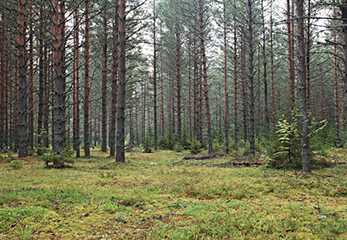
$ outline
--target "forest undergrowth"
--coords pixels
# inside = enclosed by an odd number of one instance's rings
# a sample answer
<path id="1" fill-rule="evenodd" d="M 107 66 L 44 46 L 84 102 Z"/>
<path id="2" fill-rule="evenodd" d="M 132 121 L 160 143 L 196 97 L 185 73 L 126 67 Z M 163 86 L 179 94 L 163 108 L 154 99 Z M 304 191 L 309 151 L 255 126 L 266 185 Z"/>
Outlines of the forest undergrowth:
<path id="1" fill-rule="evenodd" d="M 114 160 L 95 148 L 91 158 L 81 158 L 76 160 L 73 168 L 61 169 L 46 169 L 43 162 L 33 156 L 14 164 L 3 155 L 0 162 L 0 239 L 194 239 L 347 239 L 347 184 L 346 165 L 339 165 L 326 169 L 318 169 L 308 175 L 300 171 L 267 169 L 263 166 L 239 167 L 220 163 L 231 162 L 232 158 L 228 156 L 219 159 L 199 160 L 181 160 L 189 152 L 160 151 L 150 154 L 131 152 L 126 154 L 127 164 L 116 164 Z M 337 151 L 331 151 L 331 156 Z"/>

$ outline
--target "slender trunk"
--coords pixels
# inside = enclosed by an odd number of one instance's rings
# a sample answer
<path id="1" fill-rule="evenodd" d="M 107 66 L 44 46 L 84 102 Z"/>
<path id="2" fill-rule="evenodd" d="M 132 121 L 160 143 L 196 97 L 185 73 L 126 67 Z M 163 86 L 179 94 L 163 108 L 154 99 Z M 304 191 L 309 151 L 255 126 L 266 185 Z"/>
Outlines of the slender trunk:
<path id="1" fill-rule="evenodd" d="M 89 0 L 85 0 L 85 74 L 84 95 L 84 148 L 85 156 L 88 157 L 90 156 L 90 125 L 89 121 L 90 115 L 90 93 L 89 72 Z"/>
<path id="2" fill-rule="evenodd" d="M 191 100 L 191 93 L 192 89 L 191 82 L 191 46 L 189 43 L 188 52 L 188 115 L 187 113 L 188 117 L 189 131 L 189 135 L 192 136 L 192 123 Z"/>
<path id="3" fill-rule="evenodd" d="M 153 41 L 154 45 L 153 54 L 153 84 L 154 90 L 153 88 L 154 100 L 153 98 L 154 104 L 154 110 L 153 108 L 154 114 L 154 146 L 155 152 L 157 149 L 158 140 L 157 133 L 157 67 L 157 58 L 156 34 L 156 23 L 155 0 L 153 2 L 154 7 L 153 5 Z"/>
<path id="4" fill-rule="evenodd" d="M 108 36 L 107 31 L 107 5 L 105 1 L 104 12 L 104 36 L 103 57 L 103 61 L 102 82 L 102 151 L 105 152 L 107 151 L 107 104 L 106 100 L 107 96 L 107 40 Z"/>
<path id="5" fill-rule="evenodd" d="M 274 80 L 274 63 L 273 44 L 273 19 L 272 15 L 273 9 L 273 1 L 271 1 L 271 6 L 270 25 L 270 52 L 271 70 L 271 89 L 272 107 L 272 123 L 274 127 L 275 125 L 275 99 Z"/>
<path id="6" fill-rule="evenodd" d="M 164 120 L 165 119 L 164 112 L 164 86 L 163 88 L 164 83 L 163 70 L 163 65 L 162 52 L 161 55 L 161 59 L 160 63 L 161 65 L 160 69 L 161 73 L 161 83 L 160 87 L 161 95 L 161 135 L 164 136 L 165 123 Z"/>
<path id="7" fill-rule="evenodd" d="M 0 151 L 4 149 L 4 140 L 5 135 L 4 130 L 5 107 L 5 98 L 4 100 L 5 95 L 4 90 L 5 92 L 5 80 L 6 82 L 5 71 L 5 43 L 5 22 L 4 17 L 5 16 L 1 15 L 2 19 L 0 21 L 0 37 L 1 41 L 0 43 L 1 70 L 0 75 L 1 73 L 0 80 Z"/>
<path id="8" fill-rule="evenodd" d="M 263 44 L 262 48 L 263 54 L 263 72 L 264 92 L 264 103 L 265 117 L 266 141 L 269 142 L 270 126 L 269 114 L 268 105 L 268 90 L 267 71 L 267 67 L 266 48 L 266 31 L 265 26 L 264 7 L 264 0 L 261 1 L 262 13 L 262 24 Z"/>
<path id="9" fill-rule="evenodd" d="M 307 111 L 310 112 L 310 58 L 311 40 L 311 32 L 310 28 L 311 22 L 310 24 L 311 16 L 311 2 L 312 1 L 308 0 L 307 5 L 307 30 L 306 47 L 307 45 L 306 54 L 306 83 L 307 87 L 306 91 L 307 103 Z"/>
<path id="10" fill-rule="evenodd" d="M 335 118 L 335 124 L 336 138 L 335 136 L 336 141 L 335 143 L 336 147 L 339 147 L 340 145 L 340 129 L 339 114 L 339 110 L 338 103 L 339 105 L 338 98 L 338 85 L 337 66 L 337 45 L 335 44 L 334 46 L 334 94 Z M 334 44 L 335 42 L 336 44 L 336 33 L 334 29 Z M 336 14 L 334 10 L 334 16 Z"/>
<path id="11" fill-rule="evenodd" d="M 32 7 L 33 1 L 31 0 L 29 2 L 29 23 L 30 21 L 29 30 L 29 112 L 28 117 L 29 115 L 28 129 L 29 141 L 29 145 L 32 151 L 34 148 L 34 81 L 33 83 L 34 77 L 34 68 L 33 47 L 34 47 L 33 40 L 33 5 Z"/>
<path id="12" fill-rule="evenodd" d="M 125 8 L 126 0 L 120 0 L 119 13 L 119 83 L 117 101 L 117 133 L 116 156 L 116 162 L 125 162 L 125 153 L 124 149 L 125 139 L 125 130 L 124 126 L 125 120 L 125 103 L 126 81 L 126 61 L 125 57 L 126 53 L 126 19 Z"/>
<path id="13" fill-rule="evenodd" d="M 306 92 L 306 77 L 305 54 L 305 49 L 304 26 L 304 10 L 303 8 L 304 0 L 297 0 L 296 5 L 297 9 L 298 25 L 298 47 L 299 53 L 298 57 L 299 61 L 299 76 L 298 81 L 299 79 L 298 85 L 300 104 L 299 106 L 302 119 L 302 125 L 301 148 L 301 152 L 303 168 L 303 171 L 307 172 L 311 172 L 310 160 L 309 151 L 309 134 L 310 134 L 308 121 L 306 101 L 307 101 Z"/>
<path id="14" fill-rule="evenodd" d="M 293 105 L 295 101 L 294 92 L 294 79 L 295 81 L 294 66 L 293 49 L 293 42 L 292 44 L 293 38 L 292 40 L 293 33 L 291 32 L 295 29 L 292 29 L 292 21 L 290 4 L 290 0 L 287 0 L 287 31 L 288 45 L 288 49 L 289 69 L 289 77 L 290 81 L 289 83 L 291 100 L 292 104 Z"/>
<path id="15" fill-rule="evenodd" d="M 44 42 L 43 40 L 44 36 L 43 34 L 44 28 L 43 4 L 43 0 L 40 0 L 40 20 L 39 41 L 39 99 L 38 120 L 38 145 L 39 147 L 37 153 L 38 155 L 42 155 L 41 147 L 43 146 L 43 140 L 41 134 L 41 132 L 43 128 L 43 118 L 44 98 L 44 64 L 43 60 L 44 56 L 43 46 Z"/>
<path id="16" fill-rule="evenodd" d="M 74 83 L 74 130 L 73 128 L 74 134 L 74 148 L 76 152 L 76 158 L 80 157 L 80 103 L 79 98 L 80 93 L 79 78 L 79 29 L 78 8 L 78 4 L 77 0 L 75 0 L 74 22 L 75 26 L 74 41 L 74 74 L 73 72 Z"/>
<path id="17" fill-rule="evenodd" d="M 17 130 L 18 138 L 18 157 L 22 158 L 27 156 L 28 152 L 28 142 L 27 131 L 28 127 L 27 118 L 27 81 L 26 76 L 27 72 L 26 57 L 26 27 L 25 23 L 26 19 L 26 12 L 25 8 L 26 0 L 20 0 L 18 4 L 18 14 L 19 12 L 18 21 L 18 31 L 19 35 L 18 42 L 18 85 L 19 89 L 18 90 L 18 132 Z"/>
<path id="18" fill-rule="evenodd" d="M 229 115 L 229 111 L 228 94 L 227 72 L 227 28 L 226 9 L 226 4 L 224 0 L 223 3 L 223 28 L 224 52 L 224 88 L 225 108 L 225 117 L 224 122 L 225 130 L 225 148 L 228 153 L 229 141 L 229 118 L 228 120 Z"/>
<path id="19" fill-rule="evenodd" d="M 119 6 L 117 2 L 115 4 L 115 22 L 113 28 L 113 36 L 114 40 L 113 45 L 114 43 L 113 54 L 113 65 L 112 86 L 112 102 L 111 123 L 110 127 L 109 138 L 110 156 L 113 157 L 115 156 L 116 127 L 116 123 L 117 101 L 117 92 L 118 70 L 118 42 L 119 16 L 118 18 L 119 12 Z"/>
<path id="20" fill-rule="evenodd" d="M 195 30 L 194 39 L 194 134 L 197 138 L 199 141 L 199 117 L 198 98 L 199 94 L 198 85 L 198 61 L 197 37 L 197 33 Z"/>
<path id="21" fill-rule="evenodd" d="M 48 56 L 48 51 L 47 40 L 45 40 L 44 43 L 44 61 L 43 59 L 44 65 L 44 86 L 45 84 L 44 90 L 45 88 L 44 97 L 45 100 L 44 105 L 44 128 L 47 134 L 47 135 L 44 139 L 44 144 L 47 149 L 49 146 L 49 140 L 48 136 L 49 132 L 49 123 L 50 105 L 51 105 L 49 101 L 50 97 L 50 91 L 51 87 L 49 84 L 49 68 L 50 60 Z"/>
<path id="22" fill-rule="evenodd" d="M 238 102 L 237 98 L 238 90 L 237 71 L 237 32 L 236 21 L 234 18 L 234 147 L 235 151 L 238 147 L 238 143 L 237 145 L 238 139 L 238 108 L 237 110 Z"/>
<path id="23" fill-rule="evenodd" d="M 248 27 L 248 31 L 249 55 L 249 83 L 250 99 L 249 97 L 250 103 L 249 119 L 250 127 L 249 125 L 250 130 L 249 134 L 250 150 L 250 154 L 254 156 L 255 156 L 255 151 L 254 130 L 254 74 L 253 59 L 254 55 L 253 48 L 253 23 L 252 0 L 248 0 L 248 12 L 249 16 Z"/>
<path id="24" fill-rule="evenodd" d="M 176 69 L 177 93 L 177 122 L 178 122 L 177 126 L 177 130 L 178 144 L 181 145 L 181 122 L 182 124 L 181 117 L 181 82 L 180 63 L 180 47 L 181 43 L 177 25 L 176 28 Z"/>
<path id="25" fill-rule="evenodd" d="M 207 63 L 205 51 L 205 38 L 203 15 L 203 11 L 202 0 L 199 0 L 199 6 L 200 26 L 200 32 L 201 48 L 202 60 L 203 70 L 204 86 L 204 90 L 206 109 L 207 124 L 208 132 L 208 139 L 209 145 L 208 150 L 209 154 L 212 154 L 212 148 L 213 148 L 212 144 L 212 140 L 211 121 L 210 110 L 208 92 L 207 71 Z"/>
<path id="26" fill-rule="evenodd" d="M 245 144 L 248 138 L 248 130 L 247 117 L 248 113 L 247 98 L 247 88 L 246 83 L 245 64 L 245 47 L 244 43 L 241 43 L 241 73 L 242 89 L 242 93 L 243 117 L 243 122 L 244 140 Z"/>

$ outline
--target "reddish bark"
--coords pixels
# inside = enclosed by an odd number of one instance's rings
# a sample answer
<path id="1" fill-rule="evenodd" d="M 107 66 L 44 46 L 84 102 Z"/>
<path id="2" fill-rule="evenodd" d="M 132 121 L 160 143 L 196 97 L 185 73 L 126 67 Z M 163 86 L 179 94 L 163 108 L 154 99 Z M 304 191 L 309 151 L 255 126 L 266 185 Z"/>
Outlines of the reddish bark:
<path id="1" fill-rule="evenodd" d="M 161 95 L 161 133 L 163 137 L 164 135 L 165 123 L 164 118 L 165 120 L 164 111 L 164 84 L 163 69 L 163 65 L 162 52 L 161 54 L 160 67 L 161 83 L 160 87 Z"/>
<path id="2" fill-rule="evenodd" d="M 43 146 L 43 140 L 41 134 L 43 127 L 43 118 L 44 98 L 44 61 L 43 63 L 44 53 L 43 48 L 44 42 L 43 37 L 44 39 L 44 33 L 43 35 L 44 27 L 44 18 L 43 13 L 44 15 L 43 8 L 43 0 L 40 0 L 40 19 L 39 40 L 39 99 L 38 120 L 38 146 L 41 147 Z M 37 154 L 42 156 L 42 153 L 41 148 L 38 148 Z"/>
<path id="3" fill-rule="evenodd" d="M 181 81 L 180 62 L 180 47 L 181 43 L 179 33 L 178 26 L 176 26 L 176 70 L 177 91 L 177 123 L 178 121 L 177 128 L 177 133 L 178 143 L 180 146 L 181 142 L 181 123 L 182 125 L 181 116 Z"/>
<path id="4" fill-rule="evenodd" d="M 238 94 L 238 84 L 237 77 L 238 79 L 237 72 L 237 34 L 236 21 L 234 18 L 234 149 L 237 149 L 238 147 L 238 143 L 237 145 L 238 139 L 238 108 L 237 110 L 238 104 L 237 96 Z"/>

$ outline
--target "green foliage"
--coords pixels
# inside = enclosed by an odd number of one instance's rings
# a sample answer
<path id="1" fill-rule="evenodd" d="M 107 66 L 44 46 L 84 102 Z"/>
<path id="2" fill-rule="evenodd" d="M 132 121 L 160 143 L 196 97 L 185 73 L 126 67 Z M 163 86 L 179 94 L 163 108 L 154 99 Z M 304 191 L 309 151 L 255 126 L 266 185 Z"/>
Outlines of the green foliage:
<path id="1" fill-rule="evenodd" d="M 190 153 L 194 155 L 199 154 L 201 150 L 201 144 L 196 138 L 196 136 L 192 142 L 191 141 Z"/>
<path id="2" fill-rule="evenodd" d="M 175 146 L 175 151 L 178 152 L 183 152 L 184 149 L 182 145 L 181 144 L 177 144 L 176 148 Z"/>
<path id="3" fill-rule="evenodd" d="M 181 139 L 181 146 L 186 150 L 190 149 L 191 143 L 189 134 L 186 128 L 183 128 Z"/>
<path id="4" fill-rule="evenodd" d="M 221 147 L 220 143 L 218 139 L 214 139 L 213 142 L 213 153 L 217 153 L 221 152 Z"/>
<path id="5" fill-rule="evenodd" d="M 165 150 L 173 150 L 175 147 L 176 141 L 171 129 L 169 129 L 164 135 L 159 137 L 158 145 L 160 149 Z"/>
<path id="6" fill-rule="evenodd" d="M 151 153 L 153 152 L 152 137 L 151 139 L 148 133 L 145 138 L 145 140 L 143 146 L 143 150 L 144 148 L 143 152 L 146 153 Z"/>
<path id="7" fill-rule="evenodd" d="M 28 240 L 32 238 L 33 231 L 28 225 L 22 226 L 18 225 L 19 231 L 18 236 L 20 240 Z"/>
<path id="8" fill-rule="evenodd" d="M 268 152 L 270 158 L 267 163 L 268 167 L 279 169 L 280 168 L 287 168 L 300 169 L 302 168 L 301 155 L 301 139 L 300 135 L 301 119 L 301 115 L 298 110 L 293 113 L 293 117 L 290 121 L 284 118 L 284 116 L 278 121 L 276 133 L 275 140 L 270 148 Z M 326 120 L 318 122 L 313 119 L 312 118 L 310 128 L 310 138 L 318 137 L 322 133 L 325 126 Z M 323 144 L 318 140 L 314 141 L 309 141 L 314 143 L 310 149 L 311 157 L 315 153 L 318 151 L 313 151 L 315 144 L 321 150 L 323 150 Z"/>
<path id="9" fill-rule="evenodd" d="M 53 162 L 54 165 L 68 163 L 73 164 L 75 160 L 74 156 L 73 158 L 74 152 L 74 151 L 70 142 L 65 148 L 63 152 L 59 155 L 55 153 L 43 154 L 43 155 L 39 157 L 39 159 L 45 162 L 46 166 L 48 166 L 49 162 Z"/>
<path id="10" fill-rule="evenodd" d="M 22 168 L 24 164 L 24 161 L 22 160 L 14 160 L 10 162 L 9 167 L 14 170 L 18 170 Z"/>
<path id="11" fill-rule="evenodd" d="M 47 154 L 49 152 L 49 148 L 46 148 L 45 146 L 44 139 L 48 138 L 49 136 L 49 135 L 45 129 L 41 129 L 41 130 L 40 134 L 36 135 L 40 138 L 41 138 L 41 142 L 37 147 L 37 153 L 41 153 L 41 155 Z"/>

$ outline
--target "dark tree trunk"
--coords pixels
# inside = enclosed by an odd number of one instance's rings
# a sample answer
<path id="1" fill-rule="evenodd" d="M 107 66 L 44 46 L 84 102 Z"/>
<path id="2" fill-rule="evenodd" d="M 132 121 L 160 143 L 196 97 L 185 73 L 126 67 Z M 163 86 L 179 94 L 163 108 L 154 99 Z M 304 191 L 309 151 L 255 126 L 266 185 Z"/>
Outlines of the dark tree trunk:
<path id="1" fill-rule="evenodd" d="M 43 63 L 44 53 L 43 49 L 44 41 L 43 42 L 44 34 L 43 35 L 44 28 L 44 23 L 43 0 L 40 0 L 40 19 L 39 40 L 39 99 L 38 120 L 38 145 L 39 147 L 37 153 L 38 155 L 42 155 L 41 147 L 43 146 L 43 140 L 41 134 L 43 127 L 43 119 L 44 99 L 44 61 Z"/>
<path id="2" fill-rule="evenodd" d="M 164 84 L 163 69 L 163 65 L 162 52 L 161 54 L 161 60 L 160 65 L 161 65 L 160 69 L 161 81 L 160 89 L 161 93 L 161 135 L 164 136 L 165 123 L 164 106 Z"/>
<path id="3" fill-rule="evenodd" d="M 236 21 L 234 18 L 234 149 L 237 149 L 238 147 L 238 108 L 237 110 L 238 104 L 237 96 L 238 94 L 238 89 L 237 70 L 237 32 Z"/>
<path id="4" fill-rule="evenodd" d="M 5 100 L 5 80 L 6 82 L 5 75 L 5 45 L 5 22 L 4 17 L 5 16 L 1 15 L 0 26 L 0 37 L 1 41 L 0 44 L 1 61 L 0 84 L 0 151 L 4 149 L 5 145 L 4 141 L 5 141 L 4 137 L 5 137 L 4 127 L 5 111 Z"/>
<path id="5" fill-rule="evenodd" d="M 212 142 L 212 138 L 211 121 L 209 101 L 208 93 L 207 72 L 207 63 L 205 51 L 205 37 L 203 15 L 203 11 L 202 0 L 199 0 L 199 7 L 200 27 L 200 34 L 201 46 L 202 62 L 203 68 L 204 86 L 204 90 L 206 109 L 207 124 L 208 132 L 208 141 L 209 145 L 208 150 L 209 154 L 212 154 L 212 147 L 213 149 Z"/>
<path id="6" fill-rule="evenodd" d="M 248 113 L 247 96 L 247 91 L 246 78 L 245 69 L 246 65 L 245 60 L 245 43 L 241 43 L 241 72 L 242 90 L 242 97 L 243 113 L 242 111 L 243 117 L 243 122 L 244 140 L 245 144 L 248 138 L 248 126 L 247 121 L 248 123 L 247 117 Z"/>
<path id="7" fill-rule="evenodd" d="M 105 1 L 104 12 L 104 36 L 103 57 L 103 61 L 102 82 L 102 152 L 106 152 L 107 150 L 107 100 L 106 102 L 107 94 L 107 37 L 108 39 L 107 30 L 107 5 Z"/>
<path id="8" fill-rule="evenodd" d="M 266 34 L 265 23 L 264 10 L 264 0 L 261 1 L 262 15 L 262 24 L 263 44 L 262 48 L 263 54 L 263 72 L 264 92 L 264 102 L 265 118 L 266 140 L 269 141 L 270 127 L 269 113 L 268 106 L 268 90 L 267 71 L 267 66 L 266 47 Z"/>
<path id="9" fill-rule="evenodd" d="M 34 148 L 34 68 L 33 47 L 34 49 L 33 38 L 34 34 L 33 33 L 33 5 L 32 7 L 33 1 L 31 0 L 29 2 L 29 23 L 30 21 L 29 30 L 29 111 L 28 115 L 29 119 L 28 125 L 29 145 L 32 151 Z"/>
<path id="10" fill-rule="evenodd" d="M 178 27 L 176 25 L 176 69 L 177 93 L 177 133 L 178 143 L 180 146 L 181 142 L 181 123 L 182 125 L 181 116 L 181 85 L 180 58 L 180 47 L 181 43 L 179 33 Z"/>
<path id="11" fill-rule="evenodd" d="M 299 61 L 299 74 L 298 79 L 299 101 L 300 101 L 299 105 L 302 121 L 301 151 L 303 170 L 305 172 L 311 172 L 310 160 L 309 151 L 309 135 L 310 135 L 306 101 L 307 101 L 306 90 L 306 77 L 305 54 L 305 47 L 304 24 L 304 7 L 303 9 L 304 1 L 302 0 L 297 0 L 296 4 L 298 21 L 298 47 L 299 53 L 298 57 Z"/>
<path id="12" fill-rule="evenodd" d="M 229 141 L 229 118 L 228 120 L 229 115 L 229 111 L 228 94 L 227 72 L 227 28 L 226 9 L 226 4 L 224 0 L 223 3 L 223 32 L 224 50 L 223 48 L 224 54 L 224 88 L 225 108 L 225 117 L 224 121 L 225 131 L 224 129 L 225 135 L 225 148 L 228 153 Z"/>
<path id="13" fill-rule="evenodd" d="M 249 52 L 249 64 L 248 62 L 249 70 L 249 85 L 250 97 L 249 101 L 250 101 L 249 122 L 249 130 L 250 130 L 249 134 L 250 150 L 250 154 L 254 156 L 255 156 L 255 150 L 254 129 L 254 73 L 253 60 L 254 56 L 253 47 L 253 11 L 252 13 L 253 8 L 253 4 L 252 0 L 248 0 L 248 10 L 249 18 L 248 25 L 248 34 Z"/>
<path id="14" fill-rule="evenodd" d="M 89 0 L 85 0 L 85 74 L 84 95 L 84 148 L 85 156 L 88 157 L 90 156 L 90 124 L 89 120 L 90 116 L 90 92 L 89 71 Z"/>
<path id="15" fill-rule="evenodd" d="M 112 100 L 111 121 L 110 127 L 109 138 L 110 156 L 113 157 L 115 156 L 116 127 L 116 123 L 117 101 L 117 92 L 118 70 L 118 40 L 119 36 L 118 32 L 119 26 L 118 21 L 119 23 L 119 6 L 117 1 L 116 0 L 115 7 L 115 22 L 113 28 L 113 33 L 114 43 L 113 41 L 114 46 L 113 51 L 113 63 L 112 84 Z"/>
<path id="16" fill-rule="evenodd" d="M 272 13 L 273 5 L 272 5 L 271 6 L 270 25 L 270 52 L 271 70 L 271 88 L 272 106 L 272 123 L 274 127 L 275 125 L 275 99 L 274 80 L 274 63 L 273 44 L 273 20 Z M 271 3 L 272 4 L 272 1 Z"/>
<path id="17" fill-rule="evenodd" d="M 53 74 L 55 94 L 54 101 L 54 126 L 55 133 L 53 141 L 54 145 L 53 151 L 58 154 L 62 153 L 65 148 L 66 144 L 66 133 L 65 104 L 65 62 L 64 64 L 65 58 L 65 2 L 57 0 L 52 0 L 53 12 L 52 20 L 53 26 L 52 30 L 53 36 Z"/>
<path id="18" fill-rule="evenodd" d="M 289 77 L 290 81 L 289 84 L 291 97 L 292 107 L 295 101 L 294 90 L 295 86 L 294 85 L 295 78 L 294 69 L 294 61 L 293 36 L 292 21 L 290 4 L 290 0 L 287 0 L 287 31 L 288 45 L 288 49 L 289 69 Z"/>
<path id="19" fill-rule="evenodd" d="M 73 121 L 74 121 L 73 125 L 74 127 L 73 132 L 73 136 L 74 148 L 76 152 L 76 158 L 80 157 L 80 103 L 79 99 L 80 95 L 79 76 L 79 29 L 78 8 L 78 4 L 77 0 L 75 0 L 74 22 L 75 26 L 74 39 L 74 71 L 73 75 L 74 81 L 74 96 Z"/>
<path id="20" fill-rule="evenodd" d="M 155 9 L 156 5 L 155 4 L 155 0 L 153 2 L 154 7 L 153 5 L 153 42 L 154 46 L 153 53 L 153 84 L 154 90 L 153 88 L 154 100 L 153 98 L 154 104 L 154 146 L 155 152 L 157 149 L 158 140 L 157 133 L 157 65 L 157 54 L 156 37 L 156 14 Z"/>
<path id="21" fill-rule="evenodd" d="M 125 120 L 125 103 L 126 81 L 126 61 L 125 57 L 126 51 L 126 18 L 125 7 L 126 0 L 120 0 L 119 11 L 119 83 L 117 101 L 117 133 L 116 156 L 116 162 L 125 162 Z"/>
<path id="22" fill-rule="evenodd" d="M 20 0 L 18 3 L 18 32 L 19 36 L 18 41 L 18 98 L 18 132 L 17 130 L 18 138 L 18 157 L 22 158 L 27 156 L 28 152 L 28 142 L 27 131 L 28 127 L 27 116 L 27 85 L 28 87 L 26 76 L 27 72 L 26 57 L 26 39 L 25 41 L 26 35 L 26 23 L 25 25 L 26 17 L 26 12 L 25 8 L 26 0 Z"/>

